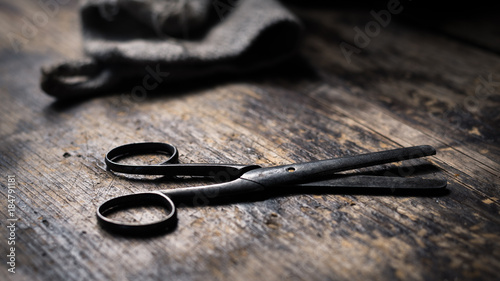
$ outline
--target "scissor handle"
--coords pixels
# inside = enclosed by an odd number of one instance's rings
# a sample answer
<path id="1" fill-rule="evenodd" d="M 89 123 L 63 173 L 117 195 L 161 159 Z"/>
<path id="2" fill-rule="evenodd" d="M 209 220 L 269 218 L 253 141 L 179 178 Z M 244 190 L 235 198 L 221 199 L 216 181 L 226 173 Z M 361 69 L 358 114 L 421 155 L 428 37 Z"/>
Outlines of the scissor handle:
<path id="1" fill-rule="evenodd" d="M 142 143 L 134 143 L 122 145 L 112 149 L 105 155 L 105 162 L 108 169 L 115 172 L 131 174 L 159 174 L 154 172 L 154 167 L 160 165 L 173 164 L 178 163 L 178 151 L 176 147 L 167 143 L 151 142 L 146 142 Z M 163 154 L 169 156 L 167 160 L 157 165 L 137 165 L 121 164 L 115 161 L 125 157 L 130 157 L 147 153 L 154 153 Z"/>
<path id="2" fill-rule="evenodd" d="M 177 224 L 177 217 L 176 208 L 172 200 L 164 194 L 159 192 L 151 192 L 147 193 L 139 193 L 126 195 L 113 198 L 100 205 L 97 211 L 97 217 L 98 221 L 103 228 L 111 232 L 118 233 L 124 235 L 151 235 L 168 230 L 171 230 L 175 228 Z M 147 207 L 149 206 L 157 206 L 167 211 L 167 215 L 162 219 L 157 221 L 146 223 L 133 223 L 123 222 L 109 218 L 107 215 L 117 211 L 135 207 Z"/>
<path id="3" fill-rule="evenodd" d="M 105 157 L 105 162 L 108 170 L 121 173 L 141 175 L 155 175 L 178 176 L 196 176 L 217 178 L 223 181 L 229 181 L 237 178 L 246 172 L 252 169 L 260 168 L 260 166 L 254 165 L 228 164 L 209 164 L 205 163 L 199 164 L 192 163 L 186 164 L 178 164 L 178 151 L 176 147 L 168 143 L 150 142 L 144 142 L 142 143 L 133 143 L 120 146 L 114 148 L 107 153 Z M 149 153 L 160 154 L 170 156 L 167 160 L 159 164 L 153 165 L 135 165 L 118 163 L 117 161 L 122 158 L 140 155 Z"/>
<path id="4" fill-rule="evenodd" d="M 113 198 L 103 203 L 97 210 L 97 218 L 102 227 L 109 231 L 126 235 L 149 235 L 173 229 L 176 225 L 177 220 L 176 213 L 176 208 L 174 202 L 188 205 L 192 204 L 196 206 L 199 202 L 196 200 L 223 198 L 242 196 L 252 193 L 263 191 L 265 187 L 258 183 L 239 178 L 233 181 L 210 185 L 166 190 L 154 192 L 132 194 Z M 108 215 L 116 211 L 137 207 L 150 207 L 157 206 L 162 208 L 167 211 L 167 215 L 161 220 L 150 223 L 131 223 L 123 222 L 109 218 Z M 209 202 L 204 202 L 201 204 L 206 204 Z"/>

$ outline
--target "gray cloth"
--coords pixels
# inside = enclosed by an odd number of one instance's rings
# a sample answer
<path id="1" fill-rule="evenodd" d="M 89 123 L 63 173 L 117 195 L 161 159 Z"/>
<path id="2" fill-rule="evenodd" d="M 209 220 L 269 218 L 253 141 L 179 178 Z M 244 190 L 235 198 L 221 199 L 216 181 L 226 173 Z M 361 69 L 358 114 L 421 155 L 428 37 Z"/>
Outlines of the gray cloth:
<path id="1" fill-rule="evenodd" d="M 71 61 L 48 67 L 42 69 L 41 87 L 46 93 L 61 99 L 81 98 L 106 92 L 125 90 L 132 85 L 147 84 L 143 87 L 148 89 L 164 81 L 186 81 L 193 82 L 208 75 L 226 75 L 249 72 L 281 62 L 292 55 L 296 49 L 301 29 L 298 19 L 276 0 L 124 0 L 85 0 L 81 6 L 81 14 L 84 49 L 86 57 L 80 61 Z"/>

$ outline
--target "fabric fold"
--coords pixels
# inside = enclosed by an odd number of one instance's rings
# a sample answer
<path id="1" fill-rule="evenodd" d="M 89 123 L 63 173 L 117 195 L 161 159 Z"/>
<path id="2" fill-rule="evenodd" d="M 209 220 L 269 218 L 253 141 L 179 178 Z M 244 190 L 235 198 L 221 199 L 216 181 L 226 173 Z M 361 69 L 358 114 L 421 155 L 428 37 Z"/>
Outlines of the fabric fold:
<path id="1" fill-rule="evenodd" d="M 195 79 L 212 75 L 247 73 L 273 65 L 285 60 L 294 54 L 300 37 L 301 27 L 299 20 L 280 3 L 274 0 L 190 0 L 150 1 L 128 0 L 87 0 L 82 3 L 80 11 L 82 20 L 83 46 L 86 57 L 79 61 L 69 61 L 42 69 L 41 87 L 46 93 L 60 99 L 72 99 L 95 95 L 105 92 L 120 91 L 127 84 L 139 83 L 153 69 L 167 76 L 169 81 Z"/>

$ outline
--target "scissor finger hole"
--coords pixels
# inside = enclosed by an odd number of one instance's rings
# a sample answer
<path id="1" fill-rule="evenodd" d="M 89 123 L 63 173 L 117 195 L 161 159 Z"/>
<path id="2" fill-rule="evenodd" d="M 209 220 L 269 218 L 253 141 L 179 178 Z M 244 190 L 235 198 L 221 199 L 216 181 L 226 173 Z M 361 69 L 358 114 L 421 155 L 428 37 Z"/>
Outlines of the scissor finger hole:
<path id="1" fill-rule="evenodd" d="M 121 157 L 117 159 L 115 159 L 115 162 L 127 165 L 159 165 L 163 163 L 164 163 L 170 159 L 171 155 L 167 155 L 166 153 L 162 153 L 156 152 L 158 153 L 143 153 L 135 155 L 129 155 Z"/>
<path id="2" fill-rule="evenodd" d="M 139 193 L 117 197 L 105 202 L 98 208 L 97 217 L 100 224 L 107 230 L 124 234 L 148 234 L 148 232 L 155 232 L 162 231 L 175 226 L 177 220 L 175 207 L 172 201 L 166 196 L 160 193 Z"/>
<path id="3" fill-rule="evenodd" d="M 110 150 L 105 157 L 105 161 L 108 169 L 118 175 L 132 179 L 156 179 L 163 176 L 162 173 L 158 174 L 156 167 L 162 165 L 177 163 L 178 159 L 178 153 L 176 148 L 170 144 L 162 143 L 147 142 L 145 143 L 135 143 L 123 145 Z"/>
<path id="4" fill-rule="evenodd" d="M 156 152 L 154 153 L 145 153 L 132 155 L 128 155 L 113 159 L 114 162 L 121 165 L 134 166 L 146 166 L 161 165 L 169 161 L 172 156 L 165 153 Z M 164 175 L 143 175 L 139 174 L 123 173 L 111 170 L 115 174 L 121 177 L 129 179 L 144 180 L 153 180 L 158 179 L 164 177 Z"/>
<path id="5" fill-rule="evenodd" d="M 113 210 L 108 213 L 106 217 L 114 221 L 122 223 L 131 224 L 136 224 L 141 223 L 148 224 L 152 223 L 166 219 L 170 212 L 162 207 L 163 206 L 151 205 L 149 206 L 134 206 L 129 208 L 125 208 L 117 210 Z"/>

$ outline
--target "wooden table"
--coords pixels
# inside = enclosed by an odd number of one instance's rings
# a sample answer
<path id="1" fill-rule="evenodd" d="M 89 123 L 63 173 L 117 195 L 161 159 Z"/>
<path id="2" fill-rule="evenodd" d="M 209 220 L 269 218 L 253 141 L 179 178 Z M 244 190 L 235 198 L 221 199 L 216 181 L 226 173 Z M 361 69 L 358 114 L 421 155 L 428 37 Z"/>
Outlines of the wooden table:
<path id="1" fill-rule="evenodd" d="M 81 56 L 81 40 L 76 2 L 70 1 L 41 22 L 43 11 L 38 4 L 3 1 L 0 6 L 1 111 L 1 226 L 2 280 L 188 280 L 496 280 L 500 271 L 500 163 L 499 127 L 500 117 L 500 50 L 493 40 L 485 40 L 473 29 L 458 34 L 445 23 L 434 29 L 394 19 L 363 47 L 346 59 L 339 46 L 343 42 L 354 46 L 354 27 L 364 28 L 373 19 L 369 11 L 385 8 L 374 4 L 359 10 L 342 7 L 337 9 L 292 7 L 306 27 L 299 51 L 303 59 L 252 77 L 200 83 L 197 87 L 173 86 L 143 100 L 135 100 L 129 93 L 113 94 L 72 104 L 60 104 L 39 89 L 40 67 L 62 60 Z M 143 141 L 167 142 L 179 146 L 181 162 L 254 163 L 267 166 L 350 155 L 429 143 L 437 149 L 438 155 L 391 167 L 396 174 L 408 175 L 417 173 L 411 166 L 432 166 L 448 179 L 447 191 L 438 193 L 370 194 L 333 190 L 313 191 L 304 194 L 288 194 L 233 204 L 180 208 L 178 228 L 170 234 L 147 238 L 120 237 L 104 231 L 97 225 L 95 210 L 100 203 L 115 196 L 134 192 L 188 186 L 191 182 L 156 180 L 129 180 L 106 171 L 103 158 L 106 151 L 120 144 Z M 15 249 L 15 274 L 8 272 L 10 256 Z M 30 34 L 22 26 L 41 17 Z M 8 200 L 9 189 L 15 199 L 10 206 Z"/>

